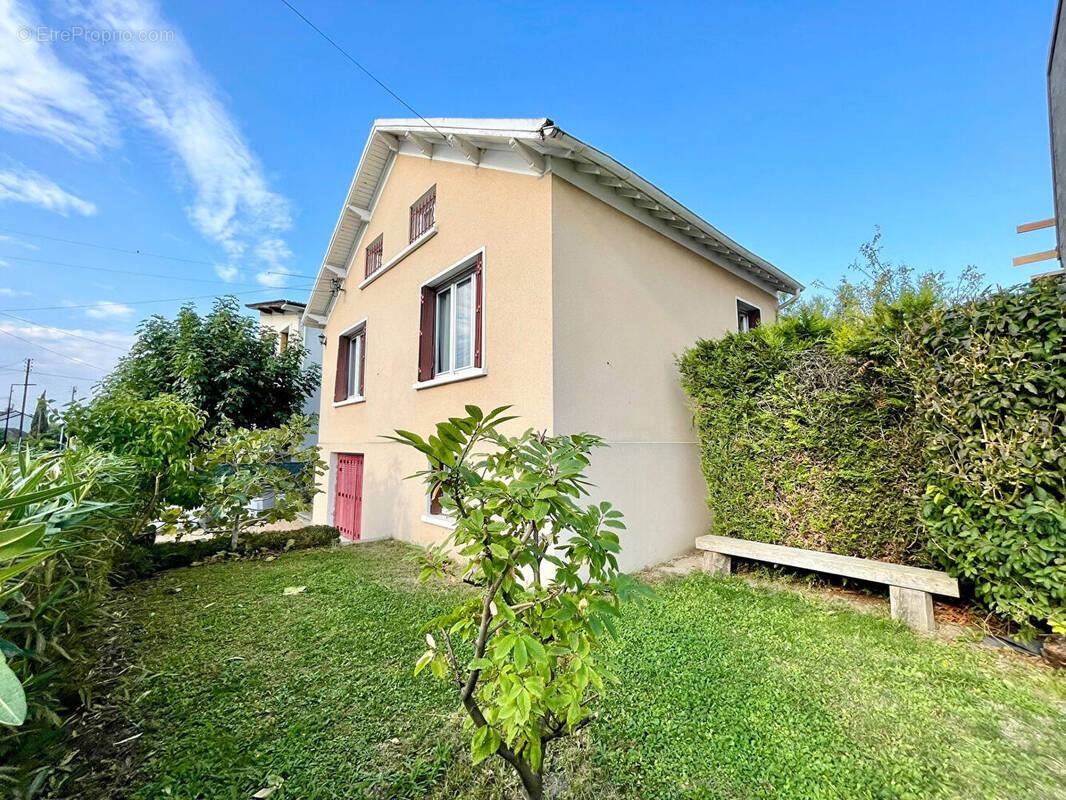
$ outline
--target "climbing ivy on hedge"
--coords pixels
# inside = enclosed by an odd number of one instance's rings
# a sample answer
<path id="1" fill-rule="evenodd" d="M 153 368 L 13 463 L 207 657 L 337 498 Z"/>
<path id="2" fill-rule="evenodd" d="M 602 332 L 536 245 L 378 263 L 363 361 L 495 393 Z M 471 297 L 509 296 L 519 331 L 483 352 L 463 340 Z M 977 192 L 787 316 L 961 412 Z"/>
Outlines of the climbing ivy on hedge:
<path id="1" fill-rule="evenodd" d="M 929 470 L 922 508 L 931 543 L 951 571 L 973 583 L 976 597 L 991 609 L 1026 626 L 1033 619 L 1048 622 L 1055 631 L 1066 634 L 1066 340 L 1066 280 L 1045 277 L 1021 291 L 1007 291 L 946 309 L 935 309 L 907 338 L 903 365 L 912 385 Z"/>
<path id="2" fill-rule="evenodd" d="M 1032 633 L 1034 621 L 1066 633 L 1066 281 L 1051 277 L 1020 288 L 953 303 L 923 283 L 856 314 L 856 307 L 826 315 L 809 309 L 776 324 L 713 341 L 700 341 L 678 359 L 684 387 L 693 400 L 715 532 L 724 535 L 918 565 L 940 565 L 972 586 L 975 599 Z"/>

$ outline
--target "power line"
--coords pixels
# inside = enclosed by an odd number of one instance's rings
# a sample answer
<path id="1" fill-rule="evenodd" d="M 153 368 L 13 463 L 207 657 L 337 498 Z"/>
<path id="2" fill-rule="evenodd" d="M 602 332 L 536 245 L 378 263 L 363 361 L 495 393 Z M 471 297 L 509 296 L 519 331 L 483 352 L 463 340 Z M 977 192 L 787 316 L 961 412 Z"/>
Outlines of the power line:
<path id="1" fill-rule="evenodd" d="M 0 333 L 52 353 L 70 361 L 103 371 L 107 371 L 107 369 L 75 357 L 66 354 L 29 339 L 17 335 L 0 328 Z"/>
<path id="2" fill-rule="evenodd" d="M 27 324 L 57 332 L 63 335 L 87 341 L 102 346 L 109 347 L 123 351 L 127 350 L 127 348 L 79 334 L 63 329 L 41 324 L 6 312 L 0 312 L 0 315 L 8 317 Z"/>
<path id="3" fill-rule="evenodd" d="M 74 309 L 95 308 L 99 306 L 99 302 L 87 304 L 75 304 L 48 306 L 8 308 L 0 309 L 0 313 Z M 215 293 L 204 295 L 166 298 L 131 301 L 123 301 L 121 305 L 138 305 L 171 302 L 181 302 L 225 296 Z M 249 294 L 268 292 L 276 292 L 286 289 L 309 289 L 311 286 L 297 286 L 293 287 L 268 287 L 261 289 L 232 293 L 233 297 L 238 297 Z"/>
<path id="4" fill-rule="evenodd" d="M 109 273 L 161 278 L 180 281 L 220 284 L 228 284 L 226 280 L 188 277 L 178 275 L 159 273 L 150 273 L 137 270 L 126 270 L 77 264 L 29 257 L 4 254 L 0 254 L 0 259 L 7 259 L 79 269 Z M 288 275 L 296 277 L 314 277 L 290 273 L 270 272 L 269 274 L 275 274 Z M 204 262 L 191 262 L 195 263 L 206 263 Z"/>
<path id="5" fill-rule="evenodd" d="M 215 267 L 220 262 L 186 258 L 155 253 L 139 249 L 126 249 L 102 244 L 23 231 L 0 226 L 0 230 L 15 234 L 57 242 L 93 248 L 120 253 L 161 259 L 190 264 L 197 264 Z M 3 256 L 7 258 L 21 258 L 21 260 L 33 261 L 34 259 L 11 256 Z M 294 273 L 285 273 L 270 271 L 266 274 L 282 274 L 297 275 Z M 52 263 L 64 266 L 77 266 L 53 262 L 42 261 L 41 263 Z M 308 275 L 299 275 L 299 277 L 315 277 Z M 87 269 L 93 269 L 90 267 L 80 267 Z M 133 274 L 146 274 L 144 273 L 129 273 Z"/>
<path id="6" fill-rule="evenodd" d="M 446 139 L 447 137 L 408 103 L 365 67 L 336 42 L 306 17 L 287 0 L 279 0 L 297 16 L 346 58 L 390 95 L 425 123 L 437 133 Z"/>
<path id="7" fill-rule="evenodd" d="M 138 249 L 133 250 L 84 241 L 52 236 L 38 233 L 28 232 L 0 226 L 0 230 L 10 233 L 63 243 L 89 247 L 109 251 L 133 255 L 137 255 L 169 260 L 178 262 L 214 266 L 217 262 L 158 254 Z"/>
<path id="8" fill-rule="evenodd" d="M 99 379 L 85 376 L 74 376 L 43 371 L 35 369 L 34 372 L 35 375 L 41 375 L 49 377 L 54 377 L 73 380 L 90 381 L 95 381 Z M 0 369 L 0 372 L 22 372 L 21 368 L 8 368 L 6 369 Z"/>

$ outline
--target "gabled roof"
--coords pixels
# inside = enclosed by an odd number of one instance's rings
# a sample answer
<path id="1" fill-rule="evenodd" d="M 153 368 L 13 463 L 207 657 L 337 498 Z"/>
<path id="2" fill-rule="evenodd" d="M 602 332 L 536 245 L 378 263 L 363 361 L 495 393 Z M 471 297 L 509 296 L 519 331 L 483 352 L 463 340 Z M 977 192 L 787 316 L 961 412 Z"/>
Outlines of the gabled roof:
<path id="1" fill-rule="evenodd" d="M 379 119 L 373 124 L 309 299 L 304 320 L 309 325 L 324 325 L 341 280 L 346 276 L 393 158 L 401 153 L 537 175 L 553 172 L 593 193 L 638 220 L 662 232 L 716 264 L 769 290 L 795 294 L 803 288 L 799 282 L 726 236 L 695 213 L 611 157 L 563 131 L 549 119 L 418 119 Z"/>

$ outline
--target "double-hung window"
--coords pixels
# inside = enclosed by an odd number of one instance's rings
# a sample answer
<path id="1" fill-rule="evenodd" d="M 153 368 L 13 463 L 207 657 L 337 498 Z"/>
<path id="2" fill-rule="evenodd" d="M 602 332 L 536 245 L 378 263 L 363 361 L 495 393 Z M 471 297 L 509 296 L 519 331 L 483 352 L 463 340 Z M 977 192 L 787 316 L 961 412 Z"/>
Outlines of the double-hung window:
<path id="1" fill-rule="evenodd" d="M 366 321 L 338 337 L 337 366 L 335 385 L 334 402 L 340 402 L 363 399 L 365 390 L 366 338 Z"/>
<path id="2" fill-rule="evenodd" d="M 435 284 L 422 287 L 418 380 L 422 381 L 453 376 L 457 377 L 482 366 L 482 309 L 483 296 L 482 256 L 478 254 L 470 261 Z"/>

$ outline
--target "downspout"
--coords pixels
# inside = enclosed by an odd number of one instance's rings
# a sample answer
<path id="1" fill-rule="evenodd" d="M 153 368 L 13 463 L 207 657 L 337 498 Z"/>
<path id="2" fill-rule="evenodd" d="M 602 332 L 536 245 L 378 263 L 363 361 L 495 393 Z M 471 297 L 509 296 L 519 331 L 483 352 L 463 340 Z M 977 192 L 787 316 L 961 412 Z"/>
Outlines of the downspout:
<path id="1" fill-rule="evenodd" d="M 778 304 L 776 309 L 778 314 L 796 302 L 800 297 L 803 291 L 803 287 L 800 287 L 793 295 L 792 297 L 782 303 Z"/>

